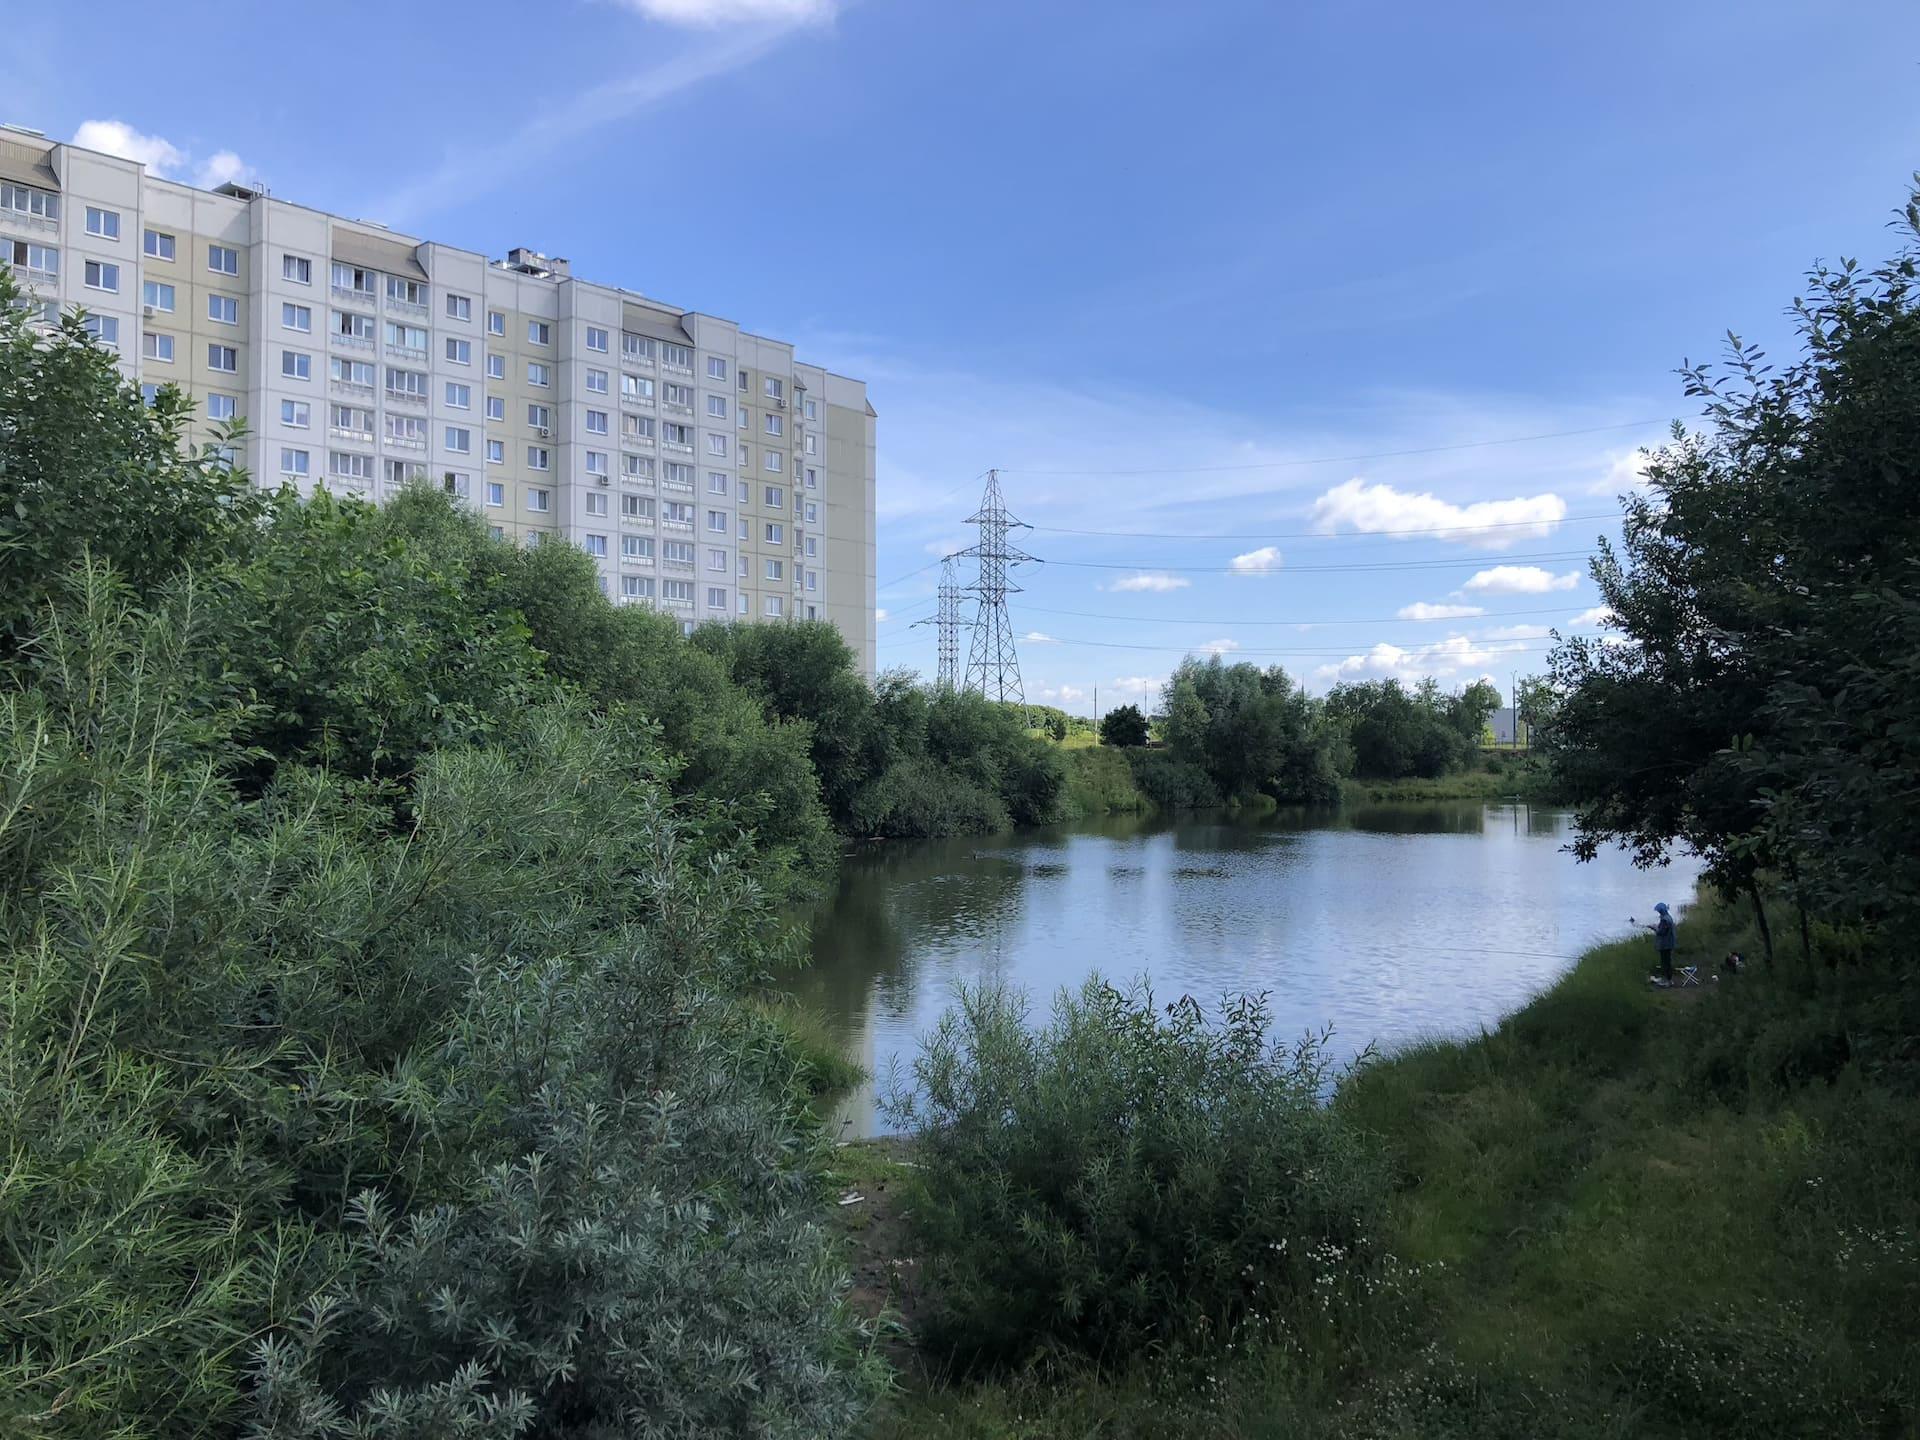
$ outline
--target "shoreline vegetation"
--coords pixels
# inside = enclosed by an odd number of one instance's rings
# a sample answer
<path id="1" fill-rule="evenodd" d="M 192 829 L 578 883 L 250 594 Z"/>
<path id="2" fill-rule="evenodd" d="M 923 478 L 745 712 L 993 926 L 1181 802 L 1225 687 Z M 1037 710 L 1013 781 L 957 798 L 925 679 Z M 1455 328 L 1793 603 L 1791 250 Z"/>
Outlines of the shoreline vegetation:
<path id="1" fill-rule="evenodd" d="M 1899 1338 L 1920 1292 L 1920 1096 L 1886 1086 L 1860 1054 L 1904 1042 L 1890 982 L 1868 978 L 1809 1009 L 1827 965 L 1822 951 L 1686 990 L 1651 989 L 1652 947 L 1641 936 L 1600 943 L 1534 1000 L 1479 1037 L 1416 1043 L 1341 1076 L 1329 1110 L 1388 1165 L 1370 1249 L 1345 1247 L 1308 1281 L 1338 1295 L 1346 1313 L 1298 1316 L 1218 1345 L 1191 1331 L 1144 1355 L 1111 1363 L 1057 1349 L 1011 1370 L 970 1378 L 946 1352 L 916 1346 L 915 1323 L 939 1311 L 939 1272 L 899 1216 L 927 1203 L 912 1139 L 852 1143 L 835 1154 L 836 1184 L 870 1199 L 841 1213 L 868 1304 L 904 1300 L 911 1317 L 893 1352 L 905 1379 L 866 1432 L 874 1440 L 938 1437 L 1322 1436 L 1627 1437 L 1762 1432 L 1781 1435 L 1907 1435 L 1920 1397 L 1920 1354 Z M 1757 953 L 1752 914 L 1705 896 L 1682 917 L 1682 959 L 1709 975 L 1727 950 Z M 1308 1343 L 1321 1321 L 1338 1331 L 1337 1347 Z"/>

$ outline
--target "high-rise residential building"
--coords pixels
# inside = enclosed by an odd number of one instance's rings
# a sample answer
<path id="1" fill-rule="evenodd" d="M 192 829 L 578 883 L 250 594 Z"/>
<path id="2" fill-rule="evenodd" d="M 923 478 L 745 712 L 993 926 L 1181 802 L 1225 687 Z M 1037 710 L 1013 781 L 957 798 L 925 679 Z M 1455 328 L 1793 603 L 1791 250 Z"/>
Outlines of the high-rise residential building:
<path id="1" fill-rule="evenodd" d="M 870 677 L 875 663 L 875 414 L 862 383 L 797 360 L 792 345 L 749 333 L 733 322 L 572 275 L 568 261 L 514 248 L 503 260 L 308 208 L 237 183 L 204 190 L 150 175 L 142 164 L 0 126 L 0 255 L 45 308 L 84 307 L 97 339 L 149 393 L 172 381 L 198 403 L 189 441 L 207 441 L 215 421 L 246 418 L 243 462 L 260 482 L 378 499 L 421 479 L 460 497 L 503 540 L 575 543 L 594 559 L 603 589 L 615 603 L 648 605 L 683 620 L 821 618 L 838 626 Z"/>

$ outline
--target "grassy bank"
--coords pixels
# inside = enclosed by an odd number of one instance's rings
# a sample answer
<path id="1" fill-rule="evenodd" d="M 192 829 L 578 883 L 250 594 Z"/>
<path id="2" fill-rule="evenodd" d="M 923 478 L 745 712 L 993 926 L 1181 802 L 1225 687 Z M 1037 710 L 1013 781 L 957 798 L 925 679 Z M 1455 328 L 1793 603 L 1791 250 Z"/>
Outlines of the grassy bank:
<path id="1" fill-rule="evenodd" d="M 959 1388 L 916 1374 L 870 1432 L 876 1437 L 1152 1436 L 1470 1436 L 1915 1435 L 1920 1378 L 1912 1317 L 1920 1303 L 1920 1070 L 1911 1005 L 1881 970 L 1823 963 L 1839 937 L 1817 932 L 1811 963 L 1793 952 L 1734 979 L 1676 992 L 1649 989 L 1646 941 L 1622 941 L 1592 950 L 1559 984 L 1479 1040 L 1416 1045 L 1347 1078 L 1334 1105 L 1387 1149 L 1397 1180 L 1384 1229 L 1404 1283 L 1387 1286 L 1339 1350 L 1280 1337 L 1114 1374 L 1079 1366 Z M 1760 953 L 1746 914 L 1703 903 L 1682 921 L 1683 957 L 1711 964 L 1730 947 Z"/>

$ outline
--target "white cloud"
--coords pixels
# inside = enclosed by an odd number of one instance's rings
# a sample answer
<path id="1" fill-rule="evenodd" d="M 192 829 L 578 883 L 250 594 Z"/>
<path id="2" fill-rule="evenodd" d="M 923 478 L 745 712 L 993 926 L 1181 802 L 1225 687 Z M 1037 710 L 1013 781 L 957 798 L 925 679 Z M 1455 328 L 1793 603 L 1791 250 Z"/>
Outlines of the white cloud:
<path id="1" fill-rule="evenodd" d="M 889 616 L 889 611 L 884 607 L 877 607 L 875 614 L 876 623 L 888 620 Z"/>
<path id="2" fill-rule="evenodd" d="M 1240 642 L 1229 638 L 1222 638 L 1207 642 L 1195 648 L 1197 652 L 1205 654 L 1226 655 L 1241 648 Z"/>
<path id="3" fill-rule="evenodd" d="M 1070 684 L 1062 684 L 1056 687 L 1051 686 L 1041 687 L 1037 693 L 1041 701 L 1057 702 L 1063 706 L 1085 700 L 1088 696 L 1088 691 Z"/>
<path id="4" fill-rule="evenodd" d="M 1112 705 L 1128 703 L 1141 704 L 1143 691 L 1149 705 L 1157 698 L 1165 683 L 1166 676 L 1154 675 L 1116 676 L 1110 684 L 1120 693 L 1111 701 Z"/>
<path id="5" fill-rule="evenodd" d="M 1647 482 L 1645 467 L 1650 455 L 1646 450 L 1636 450 L 1609 457 L 1609 467 L 1605 475 L 1588 487 L 1588 493 L 1614 497 L 1646 488 Z"/>
<path id="6" fill-rule="evenodd" d="M 1103 588 L 1112 592 L 1150 592 L 1161 593 L 1190 587 L 1191 581 L 1186 578 L 1161 572 L 1142 572 L 1116 580 Z"/>
<path id="7" fill-rule="evenodd" d="M 1028 632 L 1020 638 L 1025 642 L 1040 644 L 1054 644 L 1059 643 L 1056 638 L 1036 630 Z"/>
<path id="8" fill-rule="evenodd" d="M 1444 681 L 1471 675 L 1477 678 L 1496 657 L 1526 649 L 1522 643 L 1485 643 L 1457 633 L 1431 645 L 1401 647 L 1382 641 L 1366 651 L 1320 667 L 1314 674 L 1322 682 L 1394 678 L 1409 684 L 1430 676 Z"/>
<path id="9" fill-rule="evenodd" d="M 818 23 L 831 19 L 837 10 L 834 0 L 622 0 L 625 4 L 647 18 L 671 24 L 693 27 L 710 28 L 732 23 L 771 22 L 786 25 Z"/>
<path id="10" fill-rule="evenodd" d="M 87 120 L 76 129 L 72 144 L 103 152 L 145 165 L 151 174 L 164 178 L 176 177 L 192 163 L 189 153 L 160 136 L 144 134 L 119 120 Z M 233 150 L 220 150 L 194 168 L 192 183 L 202 188 L 212 188 L 221 184 L 247 180 L 252 174 L 250 167 Z"/>
<path id="11" fill-rule="evenodd" d="M 1576 588 L 1581 580 L 1577 571 L 1556 576 L 1542 567 L 1501 565 L 1475 573 L 1463 587 L 1466 591 L 1489 594 L 1542 594 Z"/>
<path id="12" fill-rule="evenodd" d="M 1410 621 L 1425 622 L 1473 617 L 1484 614 L 1484 607 L 1466 604 L 1416 602 L 1401 608 L 1397 613 L 1397 618 Z"/>
<path id="13" fill-rule="evenodd" d="M 223 150 L 216 153 L 196 168 L 195 182 L 201 187 L 210 189 L 222 184 L 248 181 L 252 172 L 238 154 L 230 150 Z"/>
<path id="14" fill-rule="evenodd" d="M 1403 492 L 1386 483 L 1368 485 L 1357 477 L 1331 489 L 1314 501 L 1313 518 L 1319 529 L 1333 534 L 1344 527 L 1362 533 L 1431 532 L 1430 538 L 1447 542 L 1476 544 L 1493 549 L 1504 548 L 1520 540 L 1545 537 L 1567 513 L 1566 501 L 1551 493 L 1528 497 L 1455 504 L 1430 493 Z"/>
<path id="15" fill-rule="evenodd" d="M 1233 557 L 1230 563 L 1230 570 L 1236 574 L 1259 574 L 1270 573 L 1280 568 L 1282 561 L 1281 552 L 1274 546 L 1267 546 Z"/>
<path id="16" fill-rule="evenodd" d="M 142 134 L 120 120 L 86 120 L 77 128 L 72 144 L 146 165 L 154 175 L 165 177 L 189 163 L 187 154 L 161 136 Z"/>
<path id="17" fill-rule="evenodd" d="M 1616 618 L 1610 607 L 1602 605 L 1587 609 L 1570 618 L 1567 623 L 1570 627 L 1604 626 L 1613 624 Z"/>
<path id="18" fill-rule="evenodd" d="M 1476 632 L 1478 637 L 1485 640 L 1536 641 L 1550 638 L 1552 633 L 1550 627 L 1524 624 L 1490 628 Z"/>

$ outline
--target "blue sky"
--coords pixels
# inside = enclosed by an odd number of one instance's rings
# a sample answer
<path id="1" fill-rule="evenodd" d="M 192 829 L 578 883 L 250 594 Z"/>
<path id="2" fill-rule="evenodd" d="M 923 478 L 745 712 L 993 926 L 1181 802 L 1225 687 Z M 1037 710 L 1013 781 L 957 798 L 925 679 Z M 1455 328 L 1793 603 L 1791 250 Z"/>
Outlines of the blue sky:
<path id="1" fill-rule="evenodd" d="M 1484 5 L 861 0 L 563 0 L 291 7 L 186 1 L 159 28 L 146 5 L 26 6 L 6 0 L 0 115 L 66 138 L 102 121 L 185 177 L 256 174 L 283 196 L 499 254 L 516 243 L 571 257 L 577 270 L 797 341 L 809 358 L 869 381 L 880 427 L 881 664 L 933 668 L 929 612 L 939 553 L 962 543 L 981 472 L 996 465 L 1033 554 L 1012 614 L 1030 695 L 1081 710 L 1138 695 L 1194 649 L 1283 664 L 1318 689 L 1344 675 L 1506 676 L 1539 668 L 1545 626 L 1567 627 L 1596 603 L 1581 561 L 1633 473 L 1632 451 L 1688 412 L 1672 369 L 1715 350 L 1728 328 L 1774 343 L 1798 275 L 1815 256 L 1884 254 L 1884 223 L 1920 157 L 1920 8 L 1908 3 Z"/>

